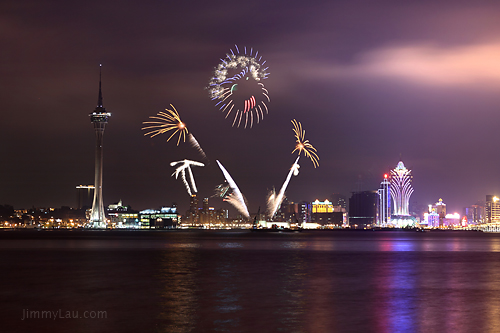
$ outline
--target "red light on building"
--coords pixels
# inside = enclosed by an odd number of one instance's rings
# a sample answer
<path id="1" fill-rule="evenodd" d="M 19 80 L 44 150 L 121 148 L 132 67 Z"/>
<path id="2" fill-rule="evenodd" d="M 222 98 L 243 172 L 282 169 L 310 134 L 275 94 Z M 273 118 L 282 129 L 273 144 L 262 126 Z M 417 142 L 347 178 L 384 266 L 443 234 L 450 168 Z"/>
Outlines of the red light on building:
<path id="1" fill-rule="evenodd" d="M 387 179 L 388 178 L 388 174 L 384 174 L 384 179 Z"/>

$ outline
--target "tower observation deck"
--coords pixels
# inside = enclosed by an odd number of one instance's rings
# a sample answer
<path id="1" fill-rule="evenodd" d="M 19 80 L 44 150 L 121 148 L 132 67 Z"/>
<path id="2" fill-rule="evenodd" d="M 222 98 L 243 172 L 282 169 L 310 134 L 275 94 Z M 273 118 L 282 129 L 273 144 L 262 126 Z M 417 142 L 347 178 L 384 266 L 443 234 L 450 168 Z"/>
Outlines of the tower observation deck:
<path id="1" fill-rule="evenodd" d="M 95 186 L 92 210 L 89 223 L 89 228 L 106 228 L 106 221 L 102 193 L 103 165 L 103 149 L 102 151 L 103 137 L 105 127 L 111 114 L 103 107 L 101 85 L 101 69 L 102 65 L 100 65 L 99 90 L 97 108 L 91 113 L 89 115 L 93 124 L 96 136 L 95 157 L 95 177 L 94 186 Z"/>

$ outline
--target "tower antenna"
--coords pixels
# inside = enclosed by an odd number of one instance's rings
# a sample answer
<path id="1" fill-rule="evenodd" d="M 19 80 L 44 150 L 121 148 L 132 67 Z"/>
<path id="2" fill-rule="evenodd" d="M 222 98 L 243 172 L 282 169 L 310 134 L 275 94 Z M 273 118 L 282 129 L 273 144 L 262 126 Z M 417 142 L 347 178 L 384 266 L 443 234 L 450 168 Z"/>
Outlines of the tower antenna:
<path id="1" fill-rule="evenodd" d="M 102 107 L 103 101 L 102 103 L 103 97 L 102 99 L 101 82 L 102 65 L 103 64 L 100 64 L 99 81 L 99 89 L 98 100 L 97 107 Z"/>

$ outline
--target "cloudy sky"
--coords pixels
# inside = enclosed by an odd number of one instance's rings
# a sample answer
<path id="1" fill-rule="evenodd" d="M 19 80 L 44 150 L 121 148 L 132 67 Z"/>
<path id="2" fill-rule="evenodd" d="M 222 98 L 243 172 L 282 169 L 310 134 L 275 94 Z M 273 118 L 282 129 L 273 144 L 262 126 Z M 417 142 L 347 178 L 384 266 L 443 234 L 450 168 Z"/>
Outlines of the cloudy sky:
<path id="1" fill-rule="evenodd" d="M 76 4 L 70 1 L 4 1 L 0 2 L 0 107 L 2 127 L 0 133 L 0 203 L 21 207 L 76 205 L 76 184 L 93 184 L 95 135 L 88 114 L 96 108 L 100 62 L 102 66 L 104 106 L 112 115 L 104 135 L 104 203 L 122 201 L 139 210 L 177 203 L 183 213 L 190 200 L 182 182 L 173 178 L 170 162 L 187 158 L 201 161 L 200 155 L 187 143 L 166 142 L 167 136 L 145 137 L 142 122 L 173 104 L 208 156 L 207 167 L 193 169 L 200 196 L 207 198 L 224 178 L 215 161 L 221 161 L 247 198 L 251 212 L 265 206 L 267 192 L 274 187 L 279 189 L 296 157 L 290 154 L 295 145 L 291 120 L 300 120 L 311 143 L 318 149 L 321 164 L 317 169 L 303 156 L 299 175 L 292 178 L 286 196 L 293 201 L 331 198 L 333 193 L 348 195 L 356 189 L 375 190 L 386 172 L 395 167 L 400 157 L 413 174 L 413 206 L 432 204 L 441 197 L 451 211 L 462 212 L 462 208 L 484 199 L 486 194 L 500 194 L 500 3 L 489 1 L 277 1 L 87 1 Z M 251 129 L 236 128 L 212 102 L 206 88 L 215 67 L 235 44 L 258 50 L 270 73 L 265 83 L 270 95 L 269 114 Z M 220 200 L 210 199 L 215 207 L 230 207 Z"/>

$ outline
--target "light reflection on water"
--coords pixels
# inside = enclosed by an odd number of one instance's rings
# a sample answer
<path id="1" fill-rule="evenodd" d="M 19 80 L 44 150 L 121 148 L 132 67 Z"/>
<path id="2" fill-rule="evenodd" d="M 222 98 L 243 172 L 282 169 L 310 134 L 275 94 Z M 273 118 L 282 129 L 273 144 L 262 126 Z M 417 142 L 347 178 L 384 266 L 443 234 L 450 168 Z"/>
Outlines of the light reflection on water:
<path id="1" fill-rule="evenodd" d="M 0 269 L 11 273 L 2 277 L 2 285 L 8 285 L 9 289 L 0 290 L 0 296 L 7 301 L 0 304 L 0 312 L 15 318 L 20 317 L 23 308 L 66 307 L 76 304 L 81 308 L 91 308 L 99 304 L 109 311 L 111 319 L 107 321 L 85 322 L 46 323 L 46 332 L 57 331 L 61 324 L 65 331 L 126 331 L 133 327 L 153 327 L 160 332 L 216 331 L 225 332 L 345 332 L 354 331 L 392 332 L 396 331 L 445 332 L 500 331 L 500 235 L 475 233 L 336 232 L 256 234 L 244 232 L 170 232 L 166 233 L 116 234 L 73 234 L 71 239 L 63 237 L 3 237 L 0 241 Z M 21 323 L 17 320 L 11 327 L 22 324 L 29 328 L 38 327 L 37 322 Z M 38 291 L 36 283 L 44 287 Z"/>
<path id="2" fill-rule="evenodd" d="M 198 289 L 196 275 L 198 261 L 196 260 L 197 254 L 191 249 L 184 249 L 177 251 L 172 251 L 164 252 L 161 257 L 160 275 L 159 276 L 164 286 L 161 292 L 162 302 L 160 307 L 161 311 L 158 317 L 163 322 L 160 331 L 165 332 L 188 332 L 194 329 L 196 321 L 196 313 L 198 306 Z"/>

